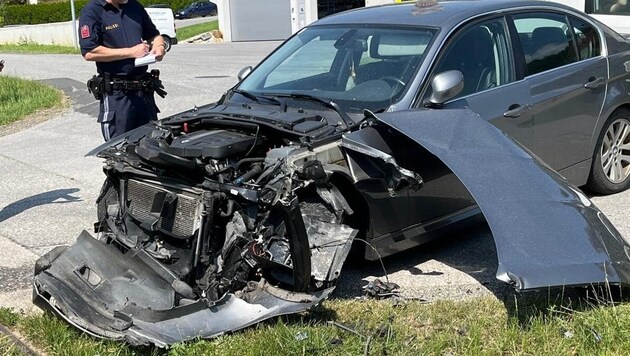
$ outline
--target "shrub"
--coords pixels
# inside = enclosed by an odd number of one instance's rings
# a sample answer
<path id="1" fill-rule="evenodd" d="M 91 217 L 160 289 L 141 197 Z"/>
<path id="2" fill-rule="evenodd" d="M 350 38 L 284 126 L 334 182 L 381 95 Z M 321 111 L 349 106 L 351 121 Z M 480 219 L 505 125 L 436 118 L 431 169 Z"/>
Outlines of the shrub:
<path id="1" fill-rule="evenodd" d="M 49 3 L 45 3 L 34 5 L 14 5 L 6 6 L 5 15 L 5 25 L 26 24 L 38 24 L 69 21 L 71 20 L 71 6 L 69 1 L 67 2 Z M 82 8 L 88 3 L 88 0 L 75 0 L 75 10 L 78 17 Z"/>
<path id="2" fill-rule="evenodd" d="M 36 5 L 11 5 L 5 6 L 4 17 L 4 23 L 0 21 L 0 25 L 33 24 L 38 24 L 71 21 L 71 6 L 69 1 L 53 2 L 40 3 Z M 145 6 L 156 4 L 167 4 L 175 11 L 190 4 L 194 0 L 139 0 Z M 80 15 L 80 11 L 90 0 L 75 0 L 75 8 L 77 19 Z M 0 18 L 3 18 L 2 13 L 0 13 Z"/>

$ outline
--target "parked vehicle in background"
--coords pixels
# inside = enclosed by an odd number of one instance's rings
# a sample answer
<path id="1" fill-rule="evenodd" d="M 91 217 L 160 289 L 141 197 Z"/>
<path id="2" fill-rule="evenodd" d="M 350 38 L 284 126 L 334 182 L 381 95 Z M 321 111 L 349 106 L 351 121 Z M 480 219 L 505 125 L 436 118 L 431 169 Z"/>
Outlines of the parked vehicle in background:
<path id="1" fill-rule="evenodd" d="M 552 1 L 564 4 L 575 8 L 588 14 L 607 25 L 626 37 L 630 37 L 630 4 L 628 4 L 628 0 L 552 0 Z"/>
<path id="2" fill-rule="evenodd" d="M 172 45 L 177 44 L 176 29 L 174 21 L 174 16 L 173 12 L 170 8 L 154 7 L 147 7 L 146 10 L 151 19 L 164 39 L 166 47 L 166 51 L 170 51 Z"/>
<path id="3" fill-rule="evenodd" d="M 217 15 L 218 11 L 217 5 L 215 3 L 208 1 L 201 1 L 192 3 L 183 9 L 179 10 L 174 16 L 178 19 L 187 19 L 196 17 L 215 16 Z"/>

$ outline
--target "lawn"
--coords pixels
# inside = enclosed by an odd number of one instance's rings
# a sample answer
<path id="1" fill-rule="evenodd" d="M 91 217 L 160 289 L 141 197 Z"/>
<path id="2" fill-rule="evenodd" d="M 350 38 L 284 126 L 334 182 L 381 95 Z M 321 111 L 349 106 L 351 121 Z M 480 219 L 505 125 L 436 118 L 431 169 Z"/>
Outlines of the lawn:
<path id="1" fill-rule="evenodd" d="M 39 110 L 49 108 L 61 106 L 63 97 L 61 92 L 51 87 L 34 81 L 11 77 L 0 74 L 0 125 L 4 125 L 20 119 Z"/>
<path id="2" fill-rule="evenodd" d="M 51 45 L 46 45 L 34 43 L 30 43 L 8 44 L 0 44 L 0 53 L 18 53 L 41 54 L 80 54 L 80 50 L 71 46 Z"/>
<path id="3" fill-rule="evenodd" d="M 16 356 L 24 354 L 20 352 L 19 348 L 14 345 L 9 341 L 9 337 L 0 334 L 0 355 L 5 356 Z"/>
<path id="4" fill-rule="evenodd" d="M 216 21 L 212 21 L 193 25 L 184 27 L 177 29 L 177 37 L 179 41 L 183 41 L 194 36 L 207 32 L 218 29 L 218 21 L 214 20 Z"/>
<path id="5" fill-rule="evenodd" d="M 28 43 L 10 44 L 0 44 L 0 53 L 18 53 L 41 54 L 80 54 L 80 50 L 71 46 L 49 45 L 45 45 L 29 42 Z M 177 31 L 177 37 L 180 42 L 194 36 L 207 32 L 218 29 L 218 21 L 212 21 L 179 28 Z"/>
<path id="6" fill-rule="evenodd" d="M 427 304 L 416 301 L 330 300 L 309 313 L 275 319 L 233 334 L 206 341 L 202 340 L 176 345 L 165 352 L 172 355 L 262 355 L 267 354 L 290 355 L 364 355 L 390 355 L 508 355 L 517 354 L 538 355 L 597 354 L 616 355 L 626 354 L 630 348 L 630 305 L 589 306 L 576 311 L 563 307 L 554 307 L 520 320 L 508 315 L 503 304 L 495 299 L 485 298 L 466 301 L 443 301 Z M 134 348 L 118 342 L 103 341 L 78 333 L 61 321 L 49 315 L 34 315 L 20 316 L 7 310 L 0 309 L 0 322 L 23 335 L 32 343 L 50 355 L 159 354 L 160 350 L 145 347 Z M 338 326 L 351 328 L 356 334 Z M 340 325 L 331 324 L 331 319 Z"/>

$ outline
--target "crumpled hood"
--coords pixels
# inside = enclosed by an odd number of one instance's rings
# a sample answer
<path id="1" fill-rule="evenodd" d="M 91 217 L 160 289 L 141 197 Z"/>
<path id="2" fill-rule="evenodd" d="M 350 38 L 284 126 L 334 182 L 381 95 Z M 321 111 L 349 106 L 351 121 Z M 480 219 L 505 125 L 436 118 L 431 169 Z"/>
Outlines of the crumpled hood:
<path id="1" fill-rule="evenodd" d="M 605 284 L 630 284 L 630 246 L 600 210 L 579 190 L 517 143 L 473 112 L 467 109 L 445 110 L 399 111 L 380 115 L 378 119 L 410 138 L 443 161 L 465 185 L 479 206 L 491 229 L 496 244 L 498 259 L 497 279 L 514 284 L 518 291 L 545 287 L 582 286 Z"/>

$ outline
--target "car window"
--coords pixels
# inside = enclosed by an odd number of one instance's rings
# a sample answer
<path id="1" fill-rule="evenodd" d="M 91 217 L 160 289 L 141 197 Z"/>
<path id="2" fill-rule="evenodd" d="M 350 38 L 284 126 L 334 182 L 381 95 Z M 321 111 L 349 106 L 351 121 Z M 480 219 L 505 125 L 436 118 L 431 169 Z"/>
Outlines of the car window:
<path id="1" fill-rule="evenodd" d="M 278 65 L 274 71 L 267 76 L 264 87 L 267 88 L 282 84 L 322 74 L 329 73 L 337 51 L 333 46 L 336 39 L 318 36 L 299 48 Z M 319 56 L 313 56 L 316 52 Z"/>
<path id="2" fill-rule="evenodd" d="M 441 56 L 433 72 L 434 75 L 450 70 L 458 70 L 464 75 L 464 88 L 457 97 L 461 97 L 492 88 L 514 81 L 513 69 L 508 43 L 506 25 L 503 17 L 475 24 L 463 30 L 449 43 L 443 56 Z"/>
<path id="3" fill-rule="evenodd" d="M 307 28 L 289 40 L 268 58 L 239 85 L 239 89 L 249 91 L 256 94 L 285 93 L 314 95 L 328 100 L 332 99 L 345 110 L 361 112 L 366 108 L 375 111 L 384 110 L 401 99 L 421 64 L 434 36 L 435 29 L 380 27 L 375 26 L 359 27 L 340 26 L 316 26 Z"/>
<path id="4" fill-rule="evenodd" d="M 586 8 L 588 13 L 617 15 L 621 14 L 630 15 L 630 5 L 628 4 L 628 0 L 587 0 Z"/>
<path id="5" fill-rule="evenodd" d="M 532 75 L 578 61 L 578 57 L 572 42 L 571 30 L 569 31 L 565 15 L 553 13 L 529 13 L 527 14 L 518 14 L 514 16 L 514 22 L 525 58 L 527 69 L 527 75 Z"/>
<path id="6" fill-rule="evenodd" d="M 571 16 L 569 19 L 574 33 L 576 44 L 580 60 L 586 59 L 599 56 L 601 52 L 599 34 L 595 28 L 583 20 Z"/>

